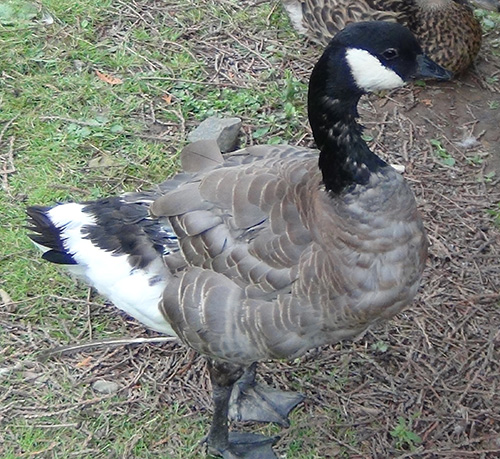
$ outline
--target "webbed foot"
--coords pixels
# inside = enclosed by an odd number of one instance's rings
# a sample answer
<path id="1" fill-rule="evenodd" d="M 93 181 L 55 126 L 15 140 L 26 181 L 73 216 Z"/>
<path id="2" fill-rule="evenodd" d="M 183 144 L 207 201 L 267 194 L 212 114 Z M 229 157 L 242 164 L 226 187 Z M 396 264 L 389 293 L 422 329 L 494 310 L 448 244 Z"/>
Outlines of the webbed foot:
<path id="1" fill-rule="evenodd" d="M 272 446 L 280 437 L 266 437 L 261 435 L 249 433 L 229 432 L 229 445 L 222 450 L 220 450 L 209 446 L 208 453 L 221 456 L 225 459 L 276 459 L 277 457 L 273 451 Z"/>
<path id="2" fill-rule="evenodd" d="M 231 395 L 229 410 L 229 416 L 232 420 L 243 421 L 274 422 L 284 426 L 289 426 L 288 413 L 305 398 L 302 394 L 287 392 L 272 388 L 262 384 L 257 384 L 255 380 L 255 366 L 251 366 L 234 385 Z"/>
<path id="3" fill-rule="evenodd" d="M 225 459 L 276 459 L 272 447 L 279 437 L 265 437 L 257 434 L 247 433 L 229 432 L 228 425 L 228 416 L 230 399 L 234 399 L 233 417 L 239 420 L 252 420 L 268 422 L 275 422 L 288 425 L 288 412 L 304 398 L 299 394 L 292 394 L 255 384 L 255 376 L 256 364 L 245 369 L 238 365 L 227 362 L 208 360 L 208 366 L 213 388 L 214 411 L 210 431 L 206 439 L 209 454 L 221 456 Z"/>

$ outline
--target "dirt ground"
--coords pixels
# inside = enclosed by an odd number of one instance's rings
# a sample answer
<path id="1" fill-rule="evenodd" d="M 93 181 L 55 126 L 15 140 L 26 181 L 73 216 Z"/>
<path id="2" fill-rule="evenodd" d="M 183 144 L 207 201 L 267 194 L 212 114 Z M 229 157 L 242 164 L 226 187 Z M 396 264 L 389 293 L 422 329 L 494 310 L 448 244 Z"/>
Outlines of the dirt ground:
<path id="1" fill-rule="evenodd" d="M 422 287 L 413 305 L 394 320 L 370 331 L 356 341 L 311 351 L 301 359 L 290 363 L 265 363 L 259 372 L 269 384 L 301 390 L 308 397 L 289 428 L 281 429 L 277 451 L 285 457 L 296 457 L 288 449 L 302 429 L 312 429 L 317 433 L 310 440 L 307 434 L 301 437 L 301 457 L 305 457 L 312 440 L 320 457 L 382 458 L 492 458 L 500 456 L 500 233 L 488 212 L 500 202 L 500 59 L 491 51 L 500 47 L 500 33 L 495 30 L 486 33 L 484 46 L 475 68 L 454 82 L 407 87 L 382 97 L 373 95 L 363 100 L 360 111 L 367 135 L 372 136 L 371 148 L 388 161 L 406 166 L 405 176 L 415 190 L 432 246 Z M 134 396 L 135 384 L 140 379 L 156 381 L 157 392 L 150 398 L 150 414 L 161 413 L 163 404 L 184 403 L 187 417 L 195 417 L 211 411 L 209 386 L 202 359 L 177 343 L 141 345 L 99 351 L 92 366 L 79 384 L 89 383 L 112 373 L 115 380 L 130 388 L 129 404 L 145 403 Z M 412 451 L 397 446 L 390 432 L 401 418 L 412 419 L 411 429 L 423 439 Z M 35 406 L 27 407 L 21 403 L 11 408 L 9 415 L 30 417 L 35 412 L 57 416 L 66 415 L 40 399 Z M 208 72 L 212 68 L 220 75 L 234 70 L 234 62 L 214 59 L 200 43 L 192 48 L 194 54 L 206 57 Z M 279 63 L 306 80 L 312 64 L 310 55 L 299 55 Z M 74 366 L 87 354 L 77 353 L 50 359 L 44 370 L 49 376 L 66 365 Z M 228 37 L 219 32 L 211 37 L 211 45 L 226 50 Z M 259 38 L 245 35 L 239 38 L 248 47 L 258 51 Z M 37 329 L 27 353 L 42 345 L 43 333 Z M 133 336 L 149 336 L 139 325 L 130 324 L 128 331 Z M 338 416 L 332 429 L 331 413 L 323 406 L 336 407 Z M 13 337 L 28 332 L 17 325 L 10 329 Z M 171 444 L 182 444 L 182 435 L 172 433 Z M 311 138 L 308 131 L 300 142 L 310 146 Z M 297 47 L 307 47 L 303 39 L 297 38 Z M 453 165 L 444 164 L 443 159 L 452 157 Z M 98 402 L 87 398 L 88 406 Z M 144 13 L 148 8 L 146 1 L 142 6 Z M 243 71 L 247 59 L 238 67 Z M 32 372 L 41 371 L 37 363 Z"/>

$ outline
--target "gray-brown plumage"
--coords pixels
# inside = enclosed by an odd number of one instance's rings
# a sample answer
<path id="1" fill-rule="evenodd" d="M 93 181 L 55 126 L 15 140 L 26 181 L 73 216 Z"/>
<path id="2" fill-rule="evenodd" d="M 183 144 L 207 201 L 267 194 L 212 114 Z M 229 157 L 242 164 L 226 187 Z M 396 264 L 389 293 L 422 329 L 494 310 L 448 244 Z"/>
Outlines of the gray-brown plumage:
<path id="1" fill-rule="evenodd" d="M 270 359 L 290 359 L 301 355 L 308 349 L 355 336 L 378 320 L 389 319 L 410 304 L 417 290 L 426 257 L 427 240 L 413 195 L 404 178 L 367 148 L 356 120 L 358 99 L 366 92 L 400 86 L 409 78 L 421 75 L 447 79 L 451 75 L 425 57 L 413 35 L 401 25 L 382 22 L 352 24 L 338 35 L 320 59 L 311 76 L 309 92 L 309 119 L 319 151 L 293 146 L 253 146 L 222 157 L 214 142 L 198 142 L 185 148 L 180 159 L 185 170 L 149 192 L 132 193 L 88 203 L 28 208 L 34 241 L 43 248 L 45 260 L 68 265 L 120 308 L 152 328 L 175 336 L 208 358 L 214 393 L 214 416 L 207 442 L 211 452 L 226 457 L 273 458 L 272 440 L 260 436 L 228 432 L 228 415 L 236 419 L 288 423 L 287 413 L 303 398 L 255 383 L 255 362 Z"/>
<path id="2" fill-rule="evenodd" d="M 270 358 L 290 358 L 300 355 L 311 347 L 340 340 L 358 334 L 376 320 L 389 318 L 410 302 L 416 290 L 425 258 L 425 236 L 412 193 L 401 176 L 389 167 L 372 176 L 368 183 L 333 199 L 325 192 L 317 165 L 317 153 L 292 146 L 276 147 L 249 147 L 227 157 L 223 167 L 204 172 L 180 187 L 182 215 L 178 215 L 179 201 L 171 202 L 167 195 L 152 204 L 151 211 L 155 218 L 168 217 L 175 232 L 180 238 L 184 258 L 188 260 L 181 274 L 171 281 L 164 295 L 162 310 L 179 337 L 201 353 L 244 365 Z"/>
<path id="3" fill-rule="evenodd" d="M 479 52 L 481 46 L 482 34 L 480 23 L 475 17 L 468 1 L 464 0 L 282 0 L 296 30 L 306 35 L 312 40 L 323 45 L 327 44 L 333 35 L 345 27 L 348 23 L 373 20 L 381 20 L 400 23 L 407 26 L 418 38 L 423 49 L 433 60 L 445 68 L 456 73 L 460 73 L 470 66 Z M 482 0 L 479 6 L 499 10 L 499 0 Z"/>

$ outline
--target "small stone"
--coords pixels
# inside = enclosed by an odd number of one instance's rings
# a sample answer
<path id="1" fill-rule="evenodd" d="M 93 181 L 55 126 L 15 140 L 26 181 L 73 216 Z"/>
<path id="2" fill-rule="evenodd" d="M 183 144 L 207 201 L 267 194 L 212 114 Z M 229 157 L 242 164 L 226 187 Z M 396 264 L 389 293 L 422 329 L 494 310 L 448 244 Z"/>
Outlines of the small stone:
<path id="1" fill-rule="evenodd" d="M 398 173 L 403 174 L 405 171 L 405 167 L 404 165 L 396 164 L 391 164 L 392 168 L 396 170 Z"/>
<path id="2" fill-rule="evenodd" d="M 41 372 L 36 372 L 27 370 L 27 371 L 22 372 L 22 375 L 25 381 L 29 381 L 29 382 L 41 385 L 42 384 L 46 383 L 48 379 L 48 377 Z"/>
<path id="3" fill-rule="evenodd" d="M 73 62 L 74 69 L 78 72 L 82 72 L 84 68 L 84 62 L 80 60 L 76 59 Z"/>
<path id="4" fill-rule="evenodd" d="M 113 160 L 110 156 L 106 155 L 101 155 L 94 158 L 89 161 L 89 167 L 92 168 L 109 168 L 118 166 L 117 162 Z"/>
<path id="5" fill-rule="evenodd" d="M 106 394 L 110 394 L 118 392 L 118 391 L 120 387 L 118 383 L 110 381 L 103 380 L 99 380 L 95 382 L 94 382 L 92 386 L 95 391 Z"/>
<path id="6" fill-rule="evenodd" d="M 216 141 L 222 153 L 233 151 L 237 146 L 238 137 L 242 122 L 240 118 L 226 118 L 210 117 L 205 120 L 187 136 L 190 142 L 195 142 L 201 140 L 207 140 L 212 139 Z"/>

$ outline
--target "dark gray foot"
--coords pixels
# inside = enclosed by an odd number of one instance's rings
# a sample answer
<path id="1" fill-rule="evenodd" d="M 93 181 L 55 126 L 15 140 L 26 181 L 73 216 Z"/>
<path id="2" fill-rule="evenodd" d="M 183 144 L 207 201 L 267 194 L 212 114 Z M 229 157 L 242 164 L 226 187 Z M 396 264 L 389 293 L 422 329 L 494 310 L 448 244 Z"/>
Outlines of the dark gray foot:
<path id="1" fill-rule="evenodd" d="M 276 459 L 277 457 L 273 451 L 272 446 L 280 437 L 265 437 L 260 435 L 248 433 L 229 432 L 229 445 L 221 451 L 209 447 L 209 453 L 213 455 L 219 455 L 226 459 Z"/>
<path id="2" fill-rule="evenodd" d="M 234 384 L 231 396 L 229 410 L 229 416 L 232 420 L 243 421 L 274 422 L 284 426 L 289 426 L 288 414 L 296 405 L 303 401 L 304 397 L 302 394 L 287 392 L 272 388 L 255 382 L 255 368 L 251 368 Z"/>
<path id="3" fill-rule="evenodd" d="M 253 420 L 269 422 L 276 422 L 287 425 L 288 421 L 287 415 L 290 410 L 304 398 L 300 395 L 290 394 L 255 384 L 255 363 L 244 370 L 240 365 L 208 359 L 208 364 L 213 390 L 214 409 L 211 428 L 206 440 L 209 454 L 219 455 L 226 459 L 277 459 L 271 447 L 280 437 L 267 438 L 260 435 L 247 433 L 229 432 L 228 425 L 228 416 L 230 400 L 235 393 L 236 418 L 240 420 Z"/>

